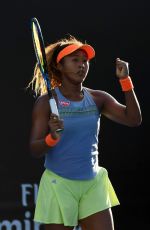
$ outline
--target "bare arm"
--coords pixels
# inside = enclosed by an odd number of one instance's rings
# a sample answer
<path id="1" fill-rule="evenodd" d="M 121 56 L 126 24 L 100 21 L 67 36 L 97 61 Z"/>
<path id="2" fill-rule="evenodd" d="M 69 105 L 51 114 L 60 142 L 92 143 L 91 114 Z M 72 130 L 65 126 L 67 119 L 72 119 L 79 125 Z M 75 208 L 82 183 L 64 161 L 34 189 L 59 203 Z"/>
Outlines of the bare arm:
<path id="1" fill-rule="evenodd" d="M 50 148 L 45 142 L 45 138 L 48 133 L 51 132 L 52 137 L 55 139 L 59 136 L 58 135 L 55 131 L 59 128 L 63 128 L 63 126 L 62 121 L 61 121 L 57 119 L 54 120 L 53 117 L 54 117 L 52 113 L 50 116 L 50 108 L 49 106 L 48 99 L 45 95 L 38 100 L 37 101 L 34 106 L 32 116 L 32 125 L 30 139 L 30 149 L 32 154 L 36 157 L 42 157 Z"/>
<path id="2" fill-rule="evenodd" d="M 103 106 L 102 107 L 102 114 L 104 115 L 110 119 L 118 123 L 123 124 L 129 126 L 137 126 L 141 124 L 141 119 L 142 121 L 140 107 L 135 93 L 134 90 L 132 90 L 125 93 L 125 105 L 124 105 L 120 103 L 114 98 L 110 95 L 105 93 Z"/>
<path id="3" fill-rule="evenodd" d="M 34 156 L 39 157 L 43 156 L 45 153 L 49 148 L 45 143 L 45 137 L 48 132 L 48 111 L 48 104 L 46 107 L 45 104 L 46 104 L 44 99 L 42 98 L 38 100 L 37 100 L 34 106 L 32 114 L 32 124 L 30 138 L 30 148 L 31 152 Z"/>
<path id="4" fill-rule="evenodd" d="M 108 118 L 118 123 L 123 124 L 129 126 L 137 126 L 141 124 L 142 118 L 140 107 L 138 100 L 135 93 L 134 88 L 130 90 L 125 92 L 123 92 L 125 96 L 125 103 L 124 105 L 118 102 L 114 97 L 107 93 L 102 91 L 91 91 L 92 94 L 97 106 L 101 108 L 101 113 L 107 117 Z M 129 64 L 125 62 L 118 59 L 116 61 L 116 74 L 119 79 L 122 79 L 129 75 L 128 65 Z"/>

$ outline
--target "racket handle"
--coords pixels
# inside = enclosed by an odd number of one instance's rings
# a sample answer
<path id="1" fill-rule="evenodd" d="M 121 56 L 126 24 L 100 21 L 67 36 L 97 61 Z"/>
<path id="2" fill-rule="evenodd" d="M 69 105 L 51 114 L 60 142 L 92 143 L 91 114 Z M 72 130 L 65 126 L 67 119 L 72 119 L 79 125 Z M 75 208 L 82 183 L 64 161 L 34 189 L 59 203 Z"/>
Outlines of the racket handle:
<path id="1" fill-rule="evenodd" d="M 50 106 L 51 110 L 52 113 L 57 115 L 59 118 L 59 114 L 56 102 L 54 98 L 50 98 L 49 101 Z"/>
<path id="2" fill-rule="evenodd" d="M 56 102 L 54 98 L 50 98 L 49 101 L 50 106 L 51 110 L 52 113 L 57 115 L 59 118 L 59 114 Z M 61 129 L 57 129 L 56 132 L 60 132 L 64 130 Z"/>

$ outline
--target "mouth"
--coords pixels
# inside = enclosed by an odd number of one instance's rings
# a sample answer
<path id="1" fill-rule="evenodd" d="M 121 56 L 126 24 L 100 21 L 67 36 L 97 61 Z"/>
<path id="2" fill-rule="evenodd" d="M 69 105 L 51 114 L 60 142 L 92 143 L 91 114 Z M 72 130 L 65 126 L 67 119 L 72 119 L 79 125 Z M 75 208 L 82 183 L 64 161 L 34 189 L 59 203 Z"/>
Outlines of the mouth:
<path id="1" fill-rule="evenodd" d="M 85 71 L 81 70 L 77 72 L 78 75 L 82 77 L 85 76 Z"/>

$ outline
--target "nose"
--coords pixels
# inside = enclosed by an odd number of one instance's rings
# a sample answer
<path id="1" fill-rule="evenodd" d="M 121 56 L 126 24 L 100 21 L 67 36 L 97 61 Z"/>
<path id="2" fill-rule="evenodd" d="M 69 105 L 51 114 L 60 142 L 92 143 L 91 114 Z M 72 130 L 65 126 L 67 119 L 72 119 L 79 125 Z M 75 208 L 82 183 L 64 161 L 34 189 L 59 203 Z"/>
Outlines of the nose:
<path id="1" fill-rule="evenodd" d="M 84 69 L 85 67 L 85 63 L 81 62 L 80 61 L 79 67 L 80 69 Z"/>

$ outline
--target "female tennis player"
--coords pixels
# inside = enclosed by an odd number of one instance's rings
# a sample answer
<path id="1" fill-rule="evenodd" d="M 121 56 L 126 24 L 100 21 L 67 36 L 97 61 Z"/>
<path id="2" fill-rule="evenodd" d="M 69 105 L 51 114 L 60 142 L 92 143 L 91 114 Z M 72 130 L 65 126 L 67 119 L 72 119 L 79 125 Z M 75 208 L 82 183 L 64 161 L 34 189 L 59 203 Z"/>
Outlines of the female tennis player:
<path id="1" fill-rule="evenodd" d="M 72 36 L 68 37 L 49 45 L 46 49 L 49 76 L 53 89 L 53 93 L 57 103 L 60 116 L 59 117 L 51 113 L 48 100 L 49 100 L 40 71 L 36 65 L 33 78 L 30 83 L 38 96 L 35 104 L 33 110 L 30 146 L 32 154 L 36 157 L 45 157 L 45 169 L 41 178 L 35 210 L 34 217 L 34 221 L 39 222 L 44 224 L 46 230 L 61 230 L 72 229 L 79 224 L 83 230 L 114 230 L 114 223 L 111 208 L 120 204 L 114 189 L 108 175 L 107 169 L 99 165 L 98 160 L 98 147 L 101 115 L 105 116 L 115 122 L 131 127 L 140 126 L 142 118 L 140 108 L 134 89 L 131 77 L 129 75 L 129 71 L 128 62 L 116 58 L 116 76 L 120 84 L 120 89 L 124 93 L 125 99 L 125 105 L 121 104 L 112 96 L 108 93 L 100 90 L 96 90 L 84 87 L 83 84 L 88 74 L 90 61 L 95 55 L 95 50 L 91 45 L 83 43 Z M 59 129 L 64 129 L 60 132 L 55 131 Z"/>

